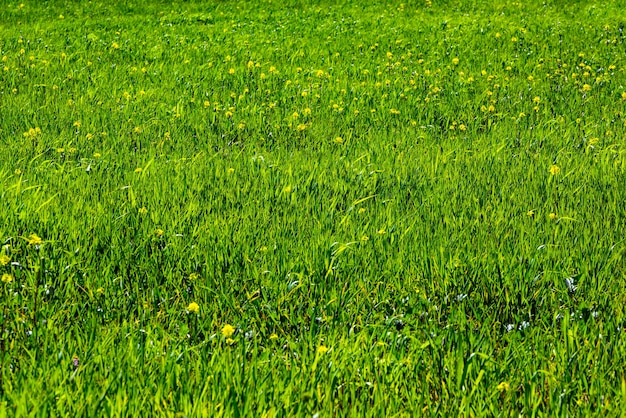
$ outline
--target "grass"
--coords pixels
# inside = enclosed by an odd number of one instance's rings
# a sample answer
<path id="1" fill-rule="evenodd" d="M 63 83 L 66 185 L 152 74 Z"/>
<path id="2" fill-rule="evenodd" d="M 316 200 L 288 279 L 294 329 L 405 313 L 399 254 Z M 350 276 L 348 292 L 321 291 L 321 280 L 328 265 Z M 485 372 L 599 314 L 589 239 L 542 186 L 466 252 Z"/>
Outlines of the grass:
<path id="1" fill-rule="evenodd" d="M 621 415 L 626 405 L 625 346 L 626 92 L 622 2 L 482 2 L 467 0 L 432 2 L 246 2 L 45 2 L 5 3 L 0 6 L 0 264 L 1 283 L 0 412 L 2 416 L 96 415 L 279 416 Z"/>

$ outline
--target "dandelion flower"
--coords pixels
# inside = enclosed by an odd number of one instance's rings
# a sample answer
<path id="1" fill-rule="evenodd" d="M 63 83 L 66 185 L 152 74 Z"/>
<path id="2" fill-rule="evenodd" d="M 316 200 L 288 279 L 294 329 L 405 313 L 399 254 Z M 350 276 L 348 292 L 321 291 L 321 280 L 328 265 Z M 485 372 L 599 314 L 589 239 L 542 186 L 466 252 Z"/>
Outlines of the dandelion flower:
<path id="1" fill-rule="evenodd" d="M 275 340 L 279 338 L 277 334 L 276 333 L 272 333 L 269 338 L 271 339 L 269 340 Z"/>
<path id="2" fill-rule="evenodd" d="M 224 338 L 229 338 L 233 336 L 235 332 L 235 328 L 231 325 L 230 324 L 226 324 L 222 327 L 221 332 Z"/>
<path id="3" fill-rule="evenodd" d="M 560 173 L 561 170 L 559 166 L 555 164 L 554 164 L 549 168 L 551 169 L 549 171 L 551 175 L 555 175 L 559 173 Z"/>
<path id="4" fill-rule="evenodd" d="M 584 84 L 582 88 L 583 91 L 586 92 L 590 91 L 591 90 L 591 86 L 588 84 Z"/>
<path id="5" fill-rule="evenodd" d="M 501 382 L 501 383 L 496 386 L 498 387 L 496 387 L 499 392 L 504 392 L 509 390 L 510 388 L 510 386 L 508 382 Z"/>
<path id="6" fill-rule="evenodd" d="M 320 345 L 319 347 L 318 345 L 316 352 L 321 355 L 326 353 L 330 349 L 324 345 Z"/>
<path id="7" fill-rule="evenodd" d="M 43 240 L 37 235 L 36 234 L 32 234 L 25 240 L 27 241 L 29 245 L 39 245 L 43 244 Z"/>
<path id="8" fill-rule="evenodd" d="M 552 213 L 548 213 L 550 214 L 548 215 L 551 220 L 553 220 L 557 219 L 558 216 L 555 213 L 551 212 Z"/>
<path id="9" fill-rule="evenodd" d="M 1 280 L 5 283 L 9 283 L 13 281 L 13 276 L 7 273 L 5 273 L 4 275 L 3 273 Z"/>
<path id="10" fill-rule="evenodd" d="M 187 307 L 186 309 L 188 313 L 191 313 L 198 314 L 200 309 L 199 305 L 195 302 L 191 302 Z"/>
<path id="11" fill-rule="evenodd" d="M 10 261 L 10 256 L 9 258 L 6 254 L 2 254 L 1 256 L 0 254 L 0 265 L 4 266 L 8 264 Z"/>

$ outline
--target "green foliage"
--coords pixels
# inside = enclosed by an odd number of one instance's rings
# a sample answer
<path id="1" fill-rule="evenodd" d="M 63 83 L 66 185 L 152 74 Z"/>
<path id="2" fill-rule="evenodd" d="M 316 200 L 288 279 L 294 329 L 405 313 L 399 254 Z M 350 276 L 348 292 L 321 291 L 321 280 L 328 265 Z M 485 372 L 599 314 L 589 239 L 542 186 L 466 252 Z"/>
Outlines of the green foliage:
<path id="1" fill-rule="evenodd" d="M 618 415 L 626 408 L 625 344 L 626 98 L 624 19 L 621 2 L 482 2 L 474 1 L 272 2 L 224 2 L 35 2 L 0 5 L 0 288 L 0 413 L 10 416 L 182 415 L 187 416 L 227 416 Z"/>

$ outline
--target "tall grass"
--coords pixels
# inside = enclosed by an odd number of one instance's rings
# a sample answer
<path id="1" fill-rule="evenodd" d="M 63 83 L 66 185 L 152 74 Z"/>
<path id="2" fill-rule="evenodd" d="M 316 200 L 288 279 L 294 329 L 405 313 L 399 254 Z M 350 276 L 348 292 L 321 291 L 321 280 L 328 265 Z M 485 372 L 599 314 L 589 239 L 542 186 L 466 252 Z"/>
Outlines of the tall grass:
<path id="1" fill-rule="evenodd" d="M 1 277 L 0 410 L 4 416 L 87 415 L 282 416 L 561 415 L 622 414 L 626 397 L 625 357 L 626 162 L 624 153 L 626 88 L 622 2 L 477 2 L 469 0 L 440 2 L 243 2 L 35 2 L 0 6 L 0 273 Z"/>

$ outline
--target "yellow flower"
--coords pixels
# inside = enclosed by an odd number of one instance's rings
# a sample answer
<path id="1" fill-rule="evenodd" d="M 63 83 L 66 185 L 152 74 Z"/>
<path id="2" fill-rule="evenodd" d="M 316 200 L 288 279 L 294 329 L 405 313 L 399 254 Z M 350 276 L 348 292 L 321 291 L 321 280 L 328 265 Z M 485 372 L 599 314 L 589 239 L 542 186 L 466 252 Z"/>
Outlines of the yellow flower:
<path id="1" fill-rule="evenodd" d="M 548 215 L 551 220 L 553 220 L 557 219 L 558 216 L 555 213 L 551 212 L 552 213 L 548 213 L 550 214 Z"/>
<path id="2" fill-rule="evenodd" d="M 147 214 L 148 212 L 147 208 L 144 206 L 142 207 L 137 211 L 141 214 Z"/>
<path id="3" fill-rule="evenodd" d="M 496 386 L 497 390 L 501 392 L 508 391 L 510 388 L 510 386 L 508 382 L 502 382 Z"/>
<path id="4" fill-rule="evenodd" d="M 549 172 L 551 173 L 549 174 L 555 175 L 559 173 L 560 173 L 561 170 L 559 166 L 555 164 L 553 164 L 550 168 Z"/>
<path id="5" fill-rule="evenodd" d="M 452 63 L 455 65 L 457 65 L 459 62 L 459 58 L 456 57 L 452 59 Z"/>
<path id="6" fill-rule="evenodd" d="M 329 349 L 324 345 L 320 345 L 319 347 L 318 345 L 316 352 L 321 355 L 322 354 L 326 353 Z"/>
<path id="7" fill-rule="evenodd" d="M 13 281 L 13 276 L 9 274 L 5 273 L 4 275 L 3 273 L 1 280 L 5 283 L 9 283 Z"/>
<path id="8" fill-rule="evenodd" d="M 226 341 L 226 342 L 228 345 L 232 345 L 236 342 L 231 338 L 227 338 Z"/>
<path id="9" fill-rule="evenodd" d="M 163 230 L 159 228 L 159 230 L 158 228 L 155 232 L 155 233 L 157 236 L 161 236 L 165 233 L 164 232 Z"/>
<path id="10" fill-rule="evenodd" d="M 10 256 L 9 258 L 6 254 L 2 254 L 1 256 L 0 254 L 0 265 L 4 266 L 8 264 L 10 261 Z"/>
<path id="11" fill-rule="evenodd" d="M 297 130 L 300 131 L 304 131 L 307 127 L 307 125 L 305 124 L 298 124 L 297 126 Z"/>
<path id="12" fill-rule="evenodd" d="M 275 340 L 279 338 L 277 334 L 276 333 L 272 333 L 269 338 L 271 339 L 269 340 Z"/>
<path id="13" fill-rule="evenodd" d="M 591 86 L 588 84 L 584 84 L 582 88 L 583 91 L 587 92 L 591 90 Z"/>
<path id="14" fill-rule="evenodd" d="M 229 338 L 233 336 L 235 332 L 235 328 L 231 325 L 230 324 L 226 324 L 222 327 L 221 331 L 222 335 L 226 338 Z"/>
<path id="15" fill-rule="evenodd" d="M 191 313 L 198 314 L 200 309 L 199 305 L 195 302 L 191 302 L 186 308 L 187 312 Z"/>
<path id="16" fill-rule="evenodd" d="M 531 209 L 531 211 L 530 209 L 527 213 L 526 211 L 526 215 L 530 216 L 531 217 L 535 216 L 535 211 Z"/>
<path id="17" fill-rule="evenodd" d="M 25 240 L 27 241 L 29 245 L 39 245 L 43 244 L 43 240 L 37 235 L 36 234 L 32 234 Z"/>

